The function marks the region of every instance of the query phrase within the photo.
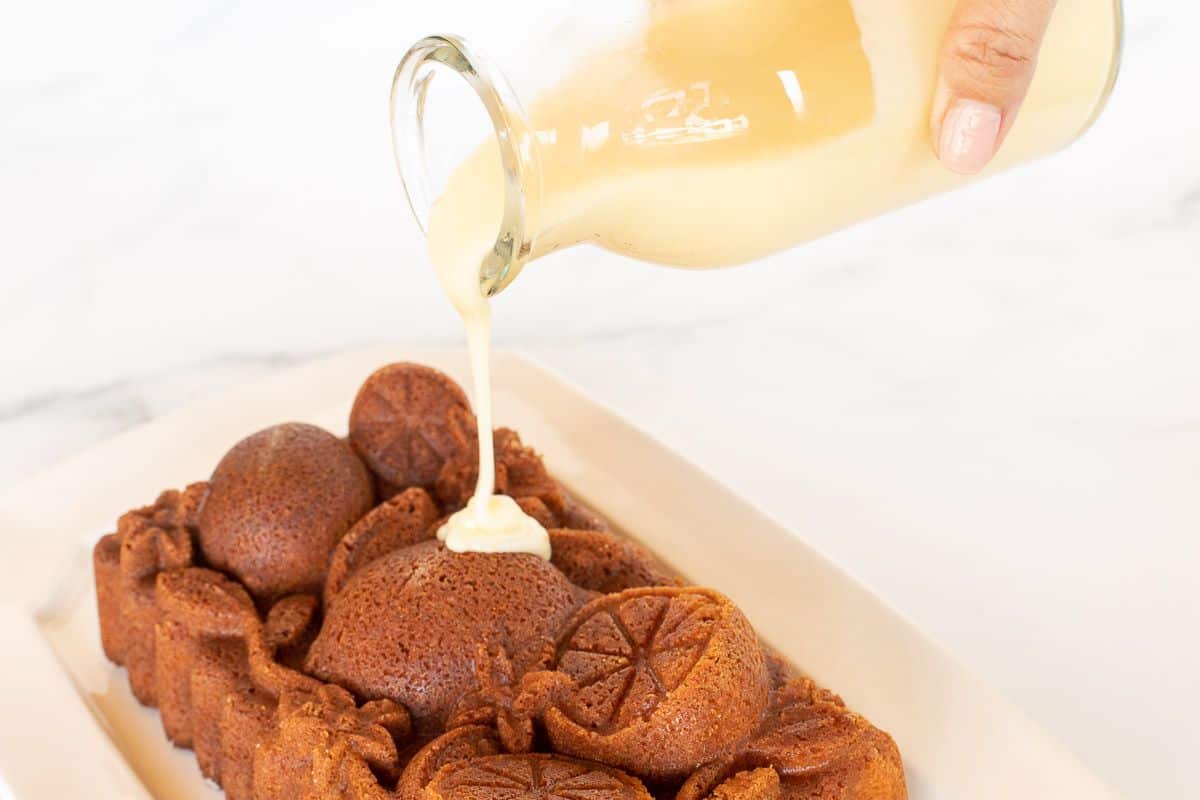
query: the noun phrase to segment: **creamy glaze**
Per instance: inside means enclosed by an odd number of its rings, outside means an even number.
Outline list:
[[[473,495],[464,509],[451,516],[437,534],[453,552],[526,553],[550,560],[551,552],[548,532],[535,520],[524,513],[513,499],[495,493],[495,466],[490,368],[492,315],[489,301],[482,292],[479,275],[480,253],[486,252],[489,242],[476,249],[477,239],[456,236],[443,238],[444,225],[436,225],[430,236],[431,254],[437,276],[445,292],[462,318],[466,332],[473,386],[480,460],[478,481]]]
[[[548,560],[552,557],[548,533],[536,520],[524,513],[517,503],[508,496],[494,494],[483,500],[473,497],[466,508],[451,517],[438,533],[438,537],[453,552],[526,553]]]
[[[928,117],[939,47],[956,0],[691,0],[647,3],[647,17],[626,36],[581,59],[574,70],[534,99],[527,110],[541,162],[540,199],[530,259],[585,241],[639,259],[684,267],[712,267],[744,263],[967,181],[939,165],[930,145]],[[498,145],[487,141],[455,170],[432,211],[429,234],[431,256],[441,284],[464,320],[470,352],[480,436],[480,480],[470,506],[451,520],[442,533],[456,548],[549,554],[548,535],[514,505],[490,499],[495,489],[489,368],[491,312],[480,288],[480,264],[493,247],[504,208],[505,187]],[[1113,0],[1060,0],[1042,50],[1039,69],[1021,113],[990,172],[1065,146],[1089,123],[1111,84],[1117,39]]]

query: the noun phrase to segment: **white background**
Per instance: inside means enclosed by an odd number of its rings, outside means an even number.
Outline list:
[[[702,274],[674,273],[579,248],[534,266],[498,304],[498,343],[538,357],[693,459],[805,536],[978,669],[1130,797],[1181,798],[1196,791],[1188,775],[1200,750],[1200,654],[1195,572],[1200,565],[1200,336],[1200,7],[1184,0],[1131,0],[1124,72],[1105,117],[1079,144],[1058,156],[745,269]],[[433,280],[391,164],[385,98],[395,60],[417,35],[444,30],[520,34],[522,18],[559,5],[548,0],[318,3],[50,0],[5,10],[0,37],[0,480],[7,483],[99,439],[193,399],[318,354],[373,341],[458,343],[461,332]],[[837,525],[810,529],[806,509],[819,506]]]

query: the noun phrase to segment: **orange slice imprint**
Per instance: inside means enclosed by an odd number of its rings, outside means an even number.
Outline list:
[[[577,627],[560,653],[558,668],[576,681],[577,688],[562,710],[573,722],[600,734],[610,733],[649,718],[658,705],[687,678],[707,648],[722,613],[718,604],[706,595],[689,593],[672,596],[658,595],[639,596],[598,612]]]
[[[601,765],[556,755],[542,754],[484,756],[453,763],[441,769],[427,787],[425,797],[443,800],[522,800],[526,798],[553,800],[649,800],[650,796],[641,782],[618,770]]]
[[[394,364],[377,371],[362,386],[353,406],[350,419],[350,436],[355,448],[375,473],[397,487],[432,486],[446,461],[465,450],[469,450],[474,439],[474,418],[465,394],[450,378],[433,369],[413,364]]]
[[[483,756],[497,755],[503,752],[495,733],[488,726],[470,725],[451,730],[429,742],[413,756],[405,767],[394,794],[397,800],[420,800],[426,787],[441,768],[450,764]]]
[[[718,758],[726,748],[754,732],[767,705],[769,688],[765,659],[749,622],[730,600],[711,590],[695,587],[649,587],[597,598],[582,609],[559,639],[554,669],[572,680],[570,691],[541,715],[555,750],[617,766],[639,777],[659,781],[681,780],[703,764]]]

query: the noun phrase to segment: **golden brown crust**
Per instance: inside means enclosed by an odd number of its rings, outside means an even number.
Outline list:
[[[540,499],[551,511],[560,512],[565,508],[566,499],[562,490],[546,469],[542,456],[533,448],[524,444],[516,432],[507,428],[498,428],[495,432],[496,461],[504,465],[506,476],[506,493],[513,497],[531,497]]]
[[[153,505],[127,512],[119,519],[116,532],[102,538],[92,552],[102,643],[106,654],[113,662],[126,666],[133,694],[145,705],[156,704],[156,626],[160,616],[155,590],[156,578],[159,573],[189,567],[195,558],[193,543],[199,509],[208,493],[208,483],[196,483],[181,491],[164,491]]]
[[[425,489],[369,474],[345,442],[308,426],[287,425],[262,433],[280,441],[240,443],[222,462],[212,482],[162,494],[153,505],[128,512],[92,552],[102,641],[107,657],[126,666],[137,699],[160,707],[163,728],[173,743],[194,748],[202,772],[222,785],[231,800],[439,800],[484,800],[489,793],[552,795],[574,800],[650,799],[633,773],[653,782],[656,797],[697,800],[905,800],[903,768],[894,741],[809,680],[791,678],[791,668],[758,641],[741,612],[716,591],[682,586],[644,549],[607,531],[605,523],[576,502],[550,477],[539,455],[508,430],[496,431],[500,486],[551,532],[552,563],[526,555],[451,554],[433,540],[438,521],[473,483],[474,441],[450,449],[436,472],[466,463],[471,473],[441,507]],[[385,422],[415,435],[372,429],[356,446],[427,440],[420,421],[440,417],[452,432],[466,405],[449,378],[400,364],[384,370],[382,393],[395,401]],[[419,442],[391,477],[410,480],[425,467]],[[324,557],[316,591],[284,591]],[[231,541],[235,555],[261,549],[234,569],[218,559]],[[375,491],[386,492],[388,500],[368,511]]]
[[[875,730],[862,740],[859,747],[840,762],[840,767],[812,774],[785,778],[782,784],[785,800],[907,800],[907,792],[901,759],[894,741],[881,731]]]
[[[615,593],[626,589],[653,586],[677,586],[681,583],[646,550],[628,539],[603,531],[558,529],[549,531],[553,563],[575,584],[589,590],[605,593]]]
[[[481,756],[499,755],[503,750],[492,728],[481,725],[469,725],[453,729],[429,742],[416,753],[405,767],[396,791],[397,800],[419,800],[425,788],[441,768],[449,764]]]
[[[276,709],[274,726],[258,747],[254,757],[253,784],[254,798],[279,799],[344,797],[365,800],[387,797],[376,777],[395,779],[401,769],[395,740],[408,734],[408,715],[391,701],[373,701],[358,708],[349,694],[339,687],[325,686],[312,693],[285,693]]]
[[[354,525],[338,543],[331,555],[325,590],[325,604],[330,605],[333,598],[343,589],[353,572],[388,552],[434,538],[436,530],[432,525],[439,515],[438,510],[431,497],[424,489],[413,488],[404,491],[371,510]]]
[[[893,739],[847,708],[839,697],[804,677],[786,683],[772,693],[771,704],[753,737],[734,754],[698,769],[682,786],[675,800],[700,800],[738,770],[770,769],[780,775],[783,800],[904,800],[907,794],[900,755]]]
[[[229,800],[254,800],[254,757],[260,744],[270,733],[273,727],[275,703],[251,686],[242,686],[226,694],[217,729],[220,749],[220,756],[216,768],[208,775],[219,781]]]
[[[778,800],[781,796],[781,785],[778,773],[773,768],[759,768],[738,773],[715,787],[709,796],[709,800]]]
[[[535,497],[516,497],[515,500],[524,512],[535,519],[547,530],[556,529],[580,531],[601,531],[606,532],[610,530],[608,523],[597,514],[564,493],[564,506],[558,511],[551,510],[542,499]]]
[[[699,764],[710,761],[754,731],[768,703],[768,672],[752,629],[740,611],[725,597],[710,590],[687,587],[635,589],[599,598],[581,609],[560,639],[555,667],[575,680],[576,687],[567,701],[549,709],[543,719],[555,750],[612,764],[653,781],[680,780]]]
[[[564,529],[583,530],[610,531],[610,525],[602,516],[568,494],[564,490],[565,500],[564,507],[557,513],[558,523],[557,527]]]
[[[385,485],[399,489],[417,486],[432,488],[446,462],[477,452],[474,414],[461,387],[445,374],[426,366],[410,363],[397,363],[380,368],[364,382],[353,404],[349,423],[351,443],[372,471]]]
[[[423,800],[512,800],[516,798],[544,798],[548,800],[651,800],[651,796],[641,782],[617,769],[600,764],[552,754],[510,755],[484,756],[448,763],[437,772],[422,793]]]
[[[553,515],[554,523],[551,527],[562,527],[562,515],[567,509],[567,497],[559,485],[549,474],[539,453],[524,444],[516,432],[506,428],[497,428],[493,434],[495,457],[495,478],[496,492],[518,499],[538,500]],[[462,508],[472,496],[478,479],[478,449],[474,447],[447,461],[440,472],[433,492],[444,509],[449,512]]]
[[[548,531],[559,526],[558,517],[539,498],[531,497],[516,498],[515,501],[523,512],[534,519],[544,528]]]
[[[366,469],[345,442],[314,426],[293,423],[272,427],[248,437],[231,449],[217,466],[199,520],[199,543],[208,564],[236,576],[259,601],[269,601],[290,593],[321,594],[329,556],[337,542],[373,504],[373,487]]]
[[[425,542],[384,555],[354,574],[328,610],[325,621],[305,664],[311,675],[345,686],[364,698],[387,697],[407,705],[422,733],[436,731],[459,698],[474,687],[476,650],[480,644],[495,644],[518,657],[552,638],[579,605],[578,590],[556,569],[535,556],[509,554],[451,553],[437,542]]]

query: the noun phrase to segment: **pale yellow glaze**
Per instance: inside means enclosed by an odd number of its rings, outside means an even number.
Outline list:
[[[931,149],[928,119],[939,49],[955,0],[665,0],[648,4],[645,22],[581,60],[573,71],[530,103],[527,118],[536,138],[542,178],[536,206],[529,209],[534,232],[531,259],[573,244],[592,243],[634,258],[682,267],[713,267],[747,262],[969,180],[941,167]],[[494,490],[489,376],[490,309],[478,286],[481,259],[494,245],[505,199],[498,145],[488,141],[458,167],[433,209],[429,233],[432,260],[442,285],[466,323],[480,424],[480,479],[467,526],[446,535],[465,549],[492,547],[489,531],[512,523],[486,500]],[[1021,115],[988,173],[1065,146],[1088,124],[1110,88],[1119,34],[1112,0],[1061,0],[1046,37],[1038,73]],[[541,539],[531,532],[509,540],[517,550],[542,552]]]

